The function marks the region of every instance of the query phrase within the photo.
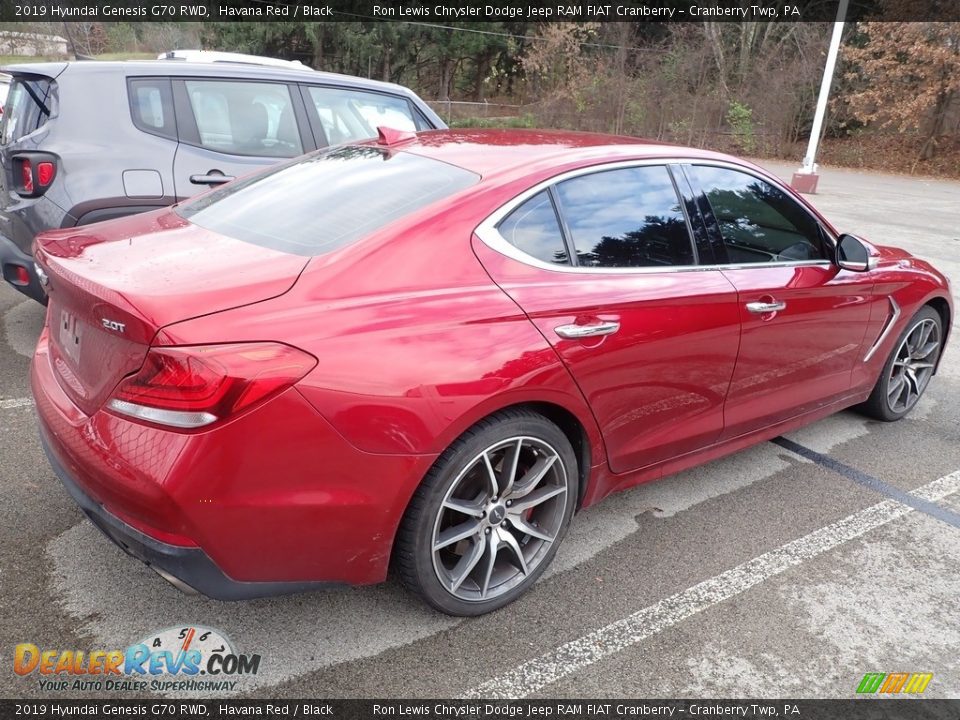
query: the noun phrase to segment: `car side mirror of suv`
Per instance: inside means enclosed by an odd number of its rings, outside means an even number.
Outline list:
[[[837,264],[840,268],[857,272],[866,272],[876,267],[877,258],[872,255],[867,245],[857,236],[849,234],[844,234],[840,236],[836,251],[837,258]]]

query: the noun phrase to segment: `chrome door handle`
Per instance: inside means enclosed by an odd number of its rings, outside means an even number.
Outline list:
[[[235,179],[236,177],[219,174],[200,174],[192,175],[188,178],[192,184],[205,185],[217,185],[229,182]]]
[[[782,311],[786,309],[786,302],[780,301],[776,301],[772,302],[751,302],[746,304],[746,308],[752,313],[763,314]]]
[[[588,337],[609,335],[617,332],[620,327],[620,323],[616,321],[601,322],[581,325],[575,324],[562,325],[555,328],[556,334],[563,338],[570,339],[579,339]]]

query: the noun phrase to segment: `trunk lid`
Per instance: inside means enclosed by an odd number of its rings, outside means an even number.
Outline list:
[[[54,370],[64,390],[87,415],[99,409],[121,378],[139,369],[157,331],[165,325],[277,297],[291,288],[309,259],[233,239],[195,226],[168,209],[94,225],[42,233],[36,240],[36,260],[47,276],[49,303],[47,318]]]

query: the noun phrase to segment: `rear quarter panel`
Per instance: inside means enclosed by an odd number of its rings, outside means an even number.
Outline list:
[[[274,300],[170,326],[157,339],[164,343],[227,342],[241,340],[278,340],[301,348],[317,356],[318,366],[296,386],[312,404],[353,446],[370,453],[438,454],[476,421],[504,407],[529,402],[549,402],[574,415],[586,431],[592,458],[604,458],[598,430],[581,393],[550,346],[514,302],[493,283],[471,251],[470,239],[476,215],[463,208],[408,223],[402,232],[385,231],[344,250],[314,258],[290,293]]]

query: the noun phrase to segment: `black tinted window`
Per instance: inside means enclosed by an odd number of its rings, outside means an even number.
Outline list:
[[[649,267],[694,264],[694,256],[686,222],[674,186],[665,166],[650,166],[602,171],[561,182],[557,186],[560,210],[569,228],[580,265],[596,267]]]
[[[2,123],[0,127],[0,142],[6,144],[17,140],[43,126],[51,116],[54,99],[51,94],[55,83],[48,79],[38,79],[16,78],[11,85],[4,108]]]
[[[343,247],[404,216],[476,183],[480,177],[462,168],[404,152],[390,152],[372,147],[343,146],[310,155],[229,184],[179,207],[177,212],[198,226],[245,241],[291,253],[312,256]]]
[[[734,263],[816,260],[824,258],[817,223],[809,213],[785,193],[772,185],[751,175],[731,169],[697,166],[692,168],[694,178],[706,194],[720,228],[729,262]]]
[[[511,244],[527,254],[544,262],[559,264],[569,264],[569,259],[556,213],[548,192],[543,191],[526,201],[510,213],[498,226],[499,233]]]
[[[177,133],[176,129],[171,87],[169,78],[146,78],[129,80],[128,93],[132,119],[136,127],[150,133],[172,138],[176,138]]]

